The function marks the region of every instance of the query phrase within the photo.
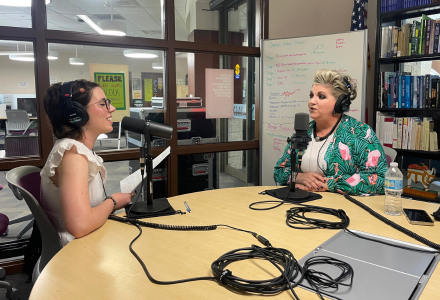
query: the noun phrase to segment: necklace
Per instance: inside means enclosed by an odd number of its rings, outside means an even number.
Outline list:
[[[328,138],[335,130],[337,126],[342,118],[343,114],[342,113],[338,120],[333,127],[329,133],[323,137],[318,137],[316,133],[316,121],[313,127],[313,131],[314,137],[316,142],[319,142],[324,140]]]

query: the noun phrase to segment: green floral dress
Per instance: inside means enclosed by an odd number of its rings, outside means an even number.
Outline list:
[[[324,159],[327,164],[327,169],[323,171],[327,179],[327,184],[330,191],[335,192],[340,191],[355,195],[384,194],[384,181],[385,173],[388,167],[386,156],[380,143],[374,132],[369,125],[362,123],[350,116],[344,115],[333,137],[325,154]],[[277,185],[287,185],[290,181],[291,166],[290,163],[290,144],[288,144],[282,156],[277,162],[274,172],[274,180]],[[311,121],[307,135],[311,136],[315,121]]]

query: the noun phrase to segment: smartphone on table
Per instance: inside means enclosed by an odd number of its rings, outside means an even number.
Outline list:
[[[410,224],[418,225],[422,225],[433,226],[434,222],[429,215],[425,210],[404,208],[403,211],[406,217],[406,218]]]

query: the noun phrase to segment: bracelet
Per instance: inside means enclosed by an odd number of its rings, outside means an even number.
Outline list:
[[[111,196],[107,196],[105,200],[110,199],[112,200],[114,204],[113,211],[110,213],[113,214],[116,210],[117,203],[116,200]]]

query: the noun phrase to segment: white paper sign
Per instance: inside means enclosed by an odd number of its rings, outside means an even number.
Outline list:
[[[140,169],[135,172],[120,181],[120,188],[122,193],[130,193],[141,183],[142,179]],[[158,156],[153,160],[153,169],[165,158],[170,154],[170,147],[169,147],[165,150]],[[144,173],[144,179],[147,175],[147,172]]]

